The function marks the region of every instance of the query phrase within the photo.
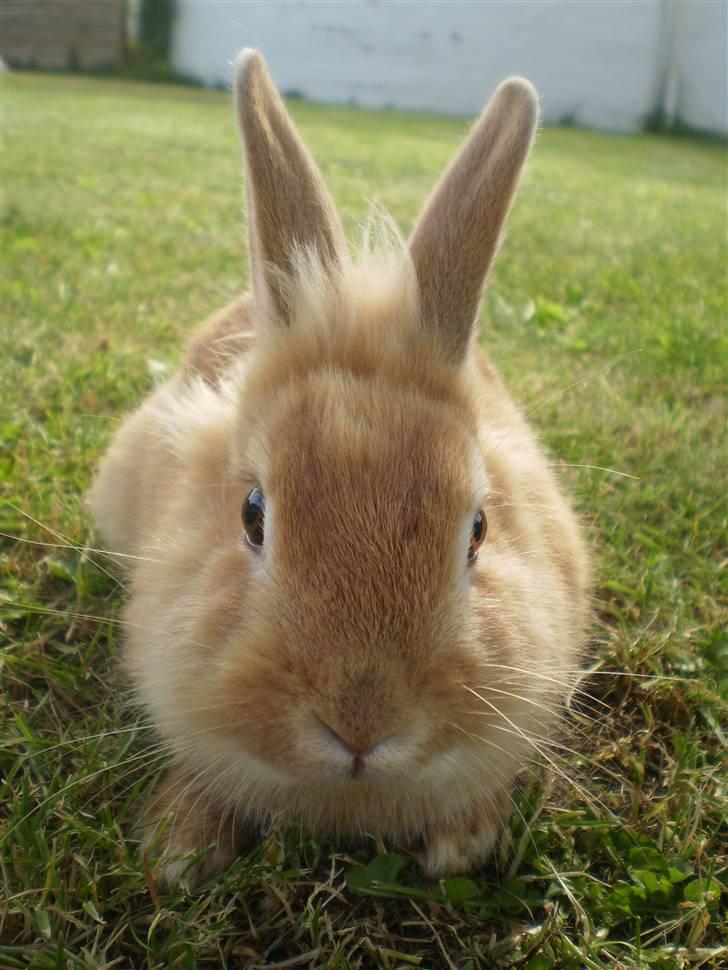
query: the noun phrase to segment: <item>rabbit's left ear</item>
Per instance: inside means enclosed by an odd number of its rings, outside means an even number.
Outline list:
[[[346,244],[343,229],[317,166],[300,138],[268,73],[264,60],[258,51],[246,48],[238,57],[235,80],[236,105],[247,161],[248,224],[254,294],[287,325],[290,321],[290,312],[285,291],[285,279],[291,275],[293,255],[303,249],[315,249],[326,267],[335,269],[345,260]]]
[[[485,281],[499,244],[502,228],[530,149],[538,119],[538,96],[528,81],[515,77],[502,83],[473,127],[468,137],[436,187],[413,232],[409,248],[418,279],[423,326],[435,332],[449,357],[459,361],[465,354],[472,334]]]

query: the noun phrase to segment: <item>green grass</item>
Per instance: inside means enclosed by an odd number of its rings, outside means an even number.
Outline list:
[[[130,712],[119,666],[121,593],[108,561],[86,550],[95,543],[83,502],[94,467],[119,420],[151,388],[160,364],[173,368],[189,329],[246,283],[238,142],[227,97],[215,92],[15,74],[2,79],[3,488],[3,601],[0,697],[2,860],[0,891],[0,966],[33,968],[314,966],[319,967],[674,967],[719,965],[725,943],[726,640],[721,628],[720,566],[725,565],[726,167],[723,147],[685,140],[546,129],[539,139],[486,300],[482,339],[549,446],[587,524],[597,563],[596,607],[585,686],[594,699],[572,710],[564,724],[562,757],[539,777],[524,774],[513,821],[490,867],[468,878],[427,884],[411,861],[375,844],[326,846],[297,831],[272,832],[268,841],[198,893],[161,894],[146,861],[125,837],[159,764],[144,752],[153,739]],[[319,107],[295,101],[291,109],[327,178],[352,236],[375,199],[407,229],[465,127],[461,120]]]

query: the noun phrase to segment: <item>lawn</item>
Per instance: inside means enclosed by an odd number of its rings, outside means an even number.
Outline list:
[[[726,313],[726,162],[724,146],[655,136],[620,136],[549,127],[541,133],[485,303],[481,339],[549,446],[559,475],[578,503],[594,550],[597,578],[584,698],[567,713],[551,765],[522,775],[513,819],[489,868],[465,878],[426,883],[412,859],[373,842],[342,846],[317,843],[302,831],[279,831],[200,892],[165,895],[147,861],[127,840],[141,798],[161,769],[153,738],[132,709],[119,662],[123,573],[99,553],[83,503],[95,465],[119,420],[176,362],[189,329],[246,285],[239,149],[228,96],[194,89],[27,75],[2,77],[3,562],[0,673],[1,842],[0,966],[29,968],[356,967],[698,967],[726,961],[727,838],[724,823],[727,659],[719,569],[726,564],[725,441]],[[373,201],[387,208],[406,231],[465,128],[463,120],[295,103],[290,107],[329,184],[353,240]]]

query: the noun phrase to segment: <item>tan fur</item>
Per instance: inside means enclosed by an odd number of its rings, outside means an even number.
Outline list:
[[[183,371],[188,378],[200,377],[211,384],[216,385],[236,359],[249,351],[255,336],[255,306],[251,297],[247,296],[238,299],[211,317],[194,335],[188,346],[186,357],[183,366]]]
[[[179,765],[150,819],[155,826],[166,807],[176,818],[162,844],[168,882],[180,875],[174,853],[203,848],[216,825],[222,849],[198,876],[223,866],[244,832],[281,813],[329,835],[348,837],[367,832],[423,848],[426,867],[432,875],[480,863],[496,838],[514,778],[532,752],[527,735],[542,735],[574,677],[587,609],[588,569],[579,530],[536,441],[487,360],[470,342],[477,300],[533,129],[534,115],[513,105],[528,90],[517,81],[503,88],[464,148],[469,164],[455,162],[416,230],[409,251],[392,241],[353,263],[338,251],[338,226],[323,202],[311,215],[277,206],[276,199],[321,197],[320,179],[288,121],[259,56],[246,55],[238,72],[238,105],[247,105],[252,83],[256,110],[241,110],[254,212],[250,245],[274,260],[260,265],[253,301],[239,301],[215,317],[193,341],[180,374],[154,394],[121,429],[103,464],[91,499],[97,523],[111,549],[133,554],[126,657],[135,687]],[[265,543],[255,550],[244,539],[240,519],[242,502],[255,485],[266,495]],[[486,210],[473,240],[460,226],[461,206],[440,204],[459,189]],[[475,565],[466,561],[473,516],[480,507],[487,512],[488,534]],[[423,278],[424,267],[464,279],[461,304],[448,284]],[[463,246],[439,254],[436,227]],[[292,166],[281,166],[279,148],[285,134]],[[489,178],[473,175],[479,157]]]

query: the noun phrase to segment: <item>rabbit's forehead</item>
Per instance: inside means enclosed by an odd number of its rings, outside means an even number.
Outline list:
[[[362,638],[366,633],[360,626],[376,604],[386,603],[394,586],[408,605],[435,602],[463,571],[473,513],[478,508],[477,443],[466,427],[443,405],[379,389],[364,394],[322,395],[316,401],[299,399],[297,407],[280,416],[265,486],[270,542],[279,576],[301,589],[327,589],[352,636]]]
[[[475,438],[456,410],[442,403],[383,384],[358,385],[332,379],[323,387],[292,396],[270,435],[276,442],[269,464],[271,496],[288,505],[327,506],[322,500],[350,505],[357,502],[391,507],[397,501],[422,508],[424,504],[434,513],[458,515],[468,509],[487,485]]]

